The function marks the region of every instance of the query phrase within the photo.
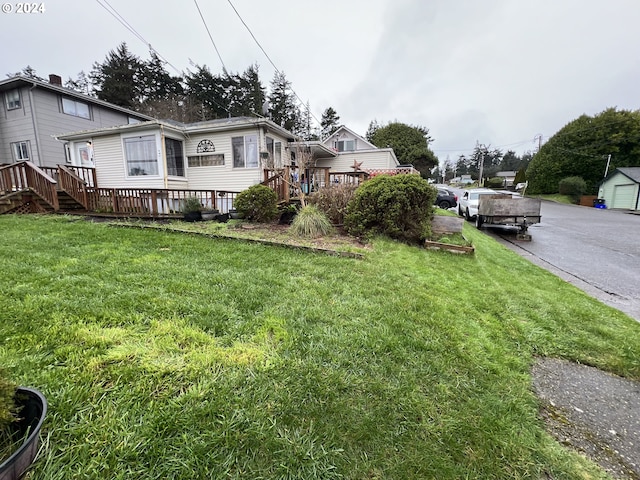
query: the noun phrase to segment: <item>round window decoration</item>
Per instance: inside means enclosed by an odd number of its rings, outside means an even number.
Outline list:
[[[197,153],[206,153],[215,152],[215,147],[212,141],[206,139],[200,141],[197,146]]]

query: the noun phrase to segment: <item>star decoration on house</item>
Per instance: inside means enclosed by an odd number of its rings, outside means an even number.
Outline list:
[[[351,167],[355,172],[360,171],[360,170],[362,163],[363,162],[356,162],[358,161],[354,159],[353,165]]]

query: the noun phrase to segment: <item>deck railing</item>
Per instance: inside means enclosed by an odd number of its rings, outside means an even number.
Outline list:
[[[89,204],[88,209],[99,213],[110,213],[122,215],[161,217],[166,216],[174,216],[182,213],[185,200],[189,197],[197,197],[203,207],[218,209],[222,213],[228,213],[233,207],[237,192],[218,190],[189,190],[155,189],[115,188],[98,188],[89,190]]]
[[[58,199],[56,189],[56,181],[41,169],[31,162],[26,161],[0,167],[0,194],[2,195],[14,192],[31,191],[35,193],[55,210],[59,209]]]
[[[58,181],[60,189],[64,191],[77,202],[82,205],[85,209],[89,208],[88,189],[86,182],[68,167],[59,164],[58,169]]]

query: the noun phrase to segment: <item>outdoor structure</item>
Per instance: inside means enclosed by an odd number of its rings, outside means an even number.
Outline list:
[[[393,171],[401,167],[392,148],[378,148],[345,126],[340,126],[335,132],[319,143],[331,153],[318,159],[316,165],[320,167],[329,167],[332,172],[343,172],[356,169],[372,174]]]
[[[503,180],[503,187],[505,188],[513,186],[515,178],[517,174],[517,171],[500,171],[496,173],[496,177],[502,178]]]
[[[60,152],[65,152],[64,161],[56,166],[39,166],[28,160],[0,166],[0,212],[38,212],[76,209],[80,211],[135,216],[164,216],[179,215],[189,197],[197,197],[203,207],[215,208],[226,214],[232,208],[236,194],[255,184],[262,183],[275,191],[280,202],[288,202],[304,193],[308,194],[330,184],[346,183],[357,184],[376,174],[419,173],[411,166],[399,166],[392,149],[378,149],[343,126],[325,141],[296,141],[293,134],[266,118],[236,117],[186,124],[170,121],[151,120],[66,133],[58,132],[55,138]]]
[[[63,87],[61,77],[50,74],[49,83],[21,76],[0,80],[0,97],[2,101],[0,112],[0,164],[9,164],[26,161],[42,167],[54,167],[59,164],[67,164],[72,152],[65,151],[53,135],[71,131],[94,129],[143,121],[152,118]],[[73,154],[82,160],[82,166],[92,167],[92,146],[85,143]]]
[[[640,211],[640,167],[619,167],[605,178],[599,185],[598,198],[603,199],[607,208],[622,209]]]
[[[174,189],[199,189],[240,191],[263,181],[263,168],[279,168],[290,164],[292,134],[268,119],[244,117],[235,117],[188,124],[155,120],[133,124],[58,135],[59,140],[66,143],[71,154],[70,163],[75,166],[82,166],[82,159],[76,154],[85,145],[92,145],[97,181],[101,187],[116,188],[136,187]]]

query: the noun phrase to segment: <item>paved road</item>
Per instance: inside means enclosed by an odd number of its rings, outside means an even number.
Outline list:
[[[542,223],[530,227],[532,242],[516,241],[514,233],[490,229],[490,233],[511,249],[573,284],[605,303],[624,312],[640,322],[640,216],[620,211],[606,210],[542,201]]]

